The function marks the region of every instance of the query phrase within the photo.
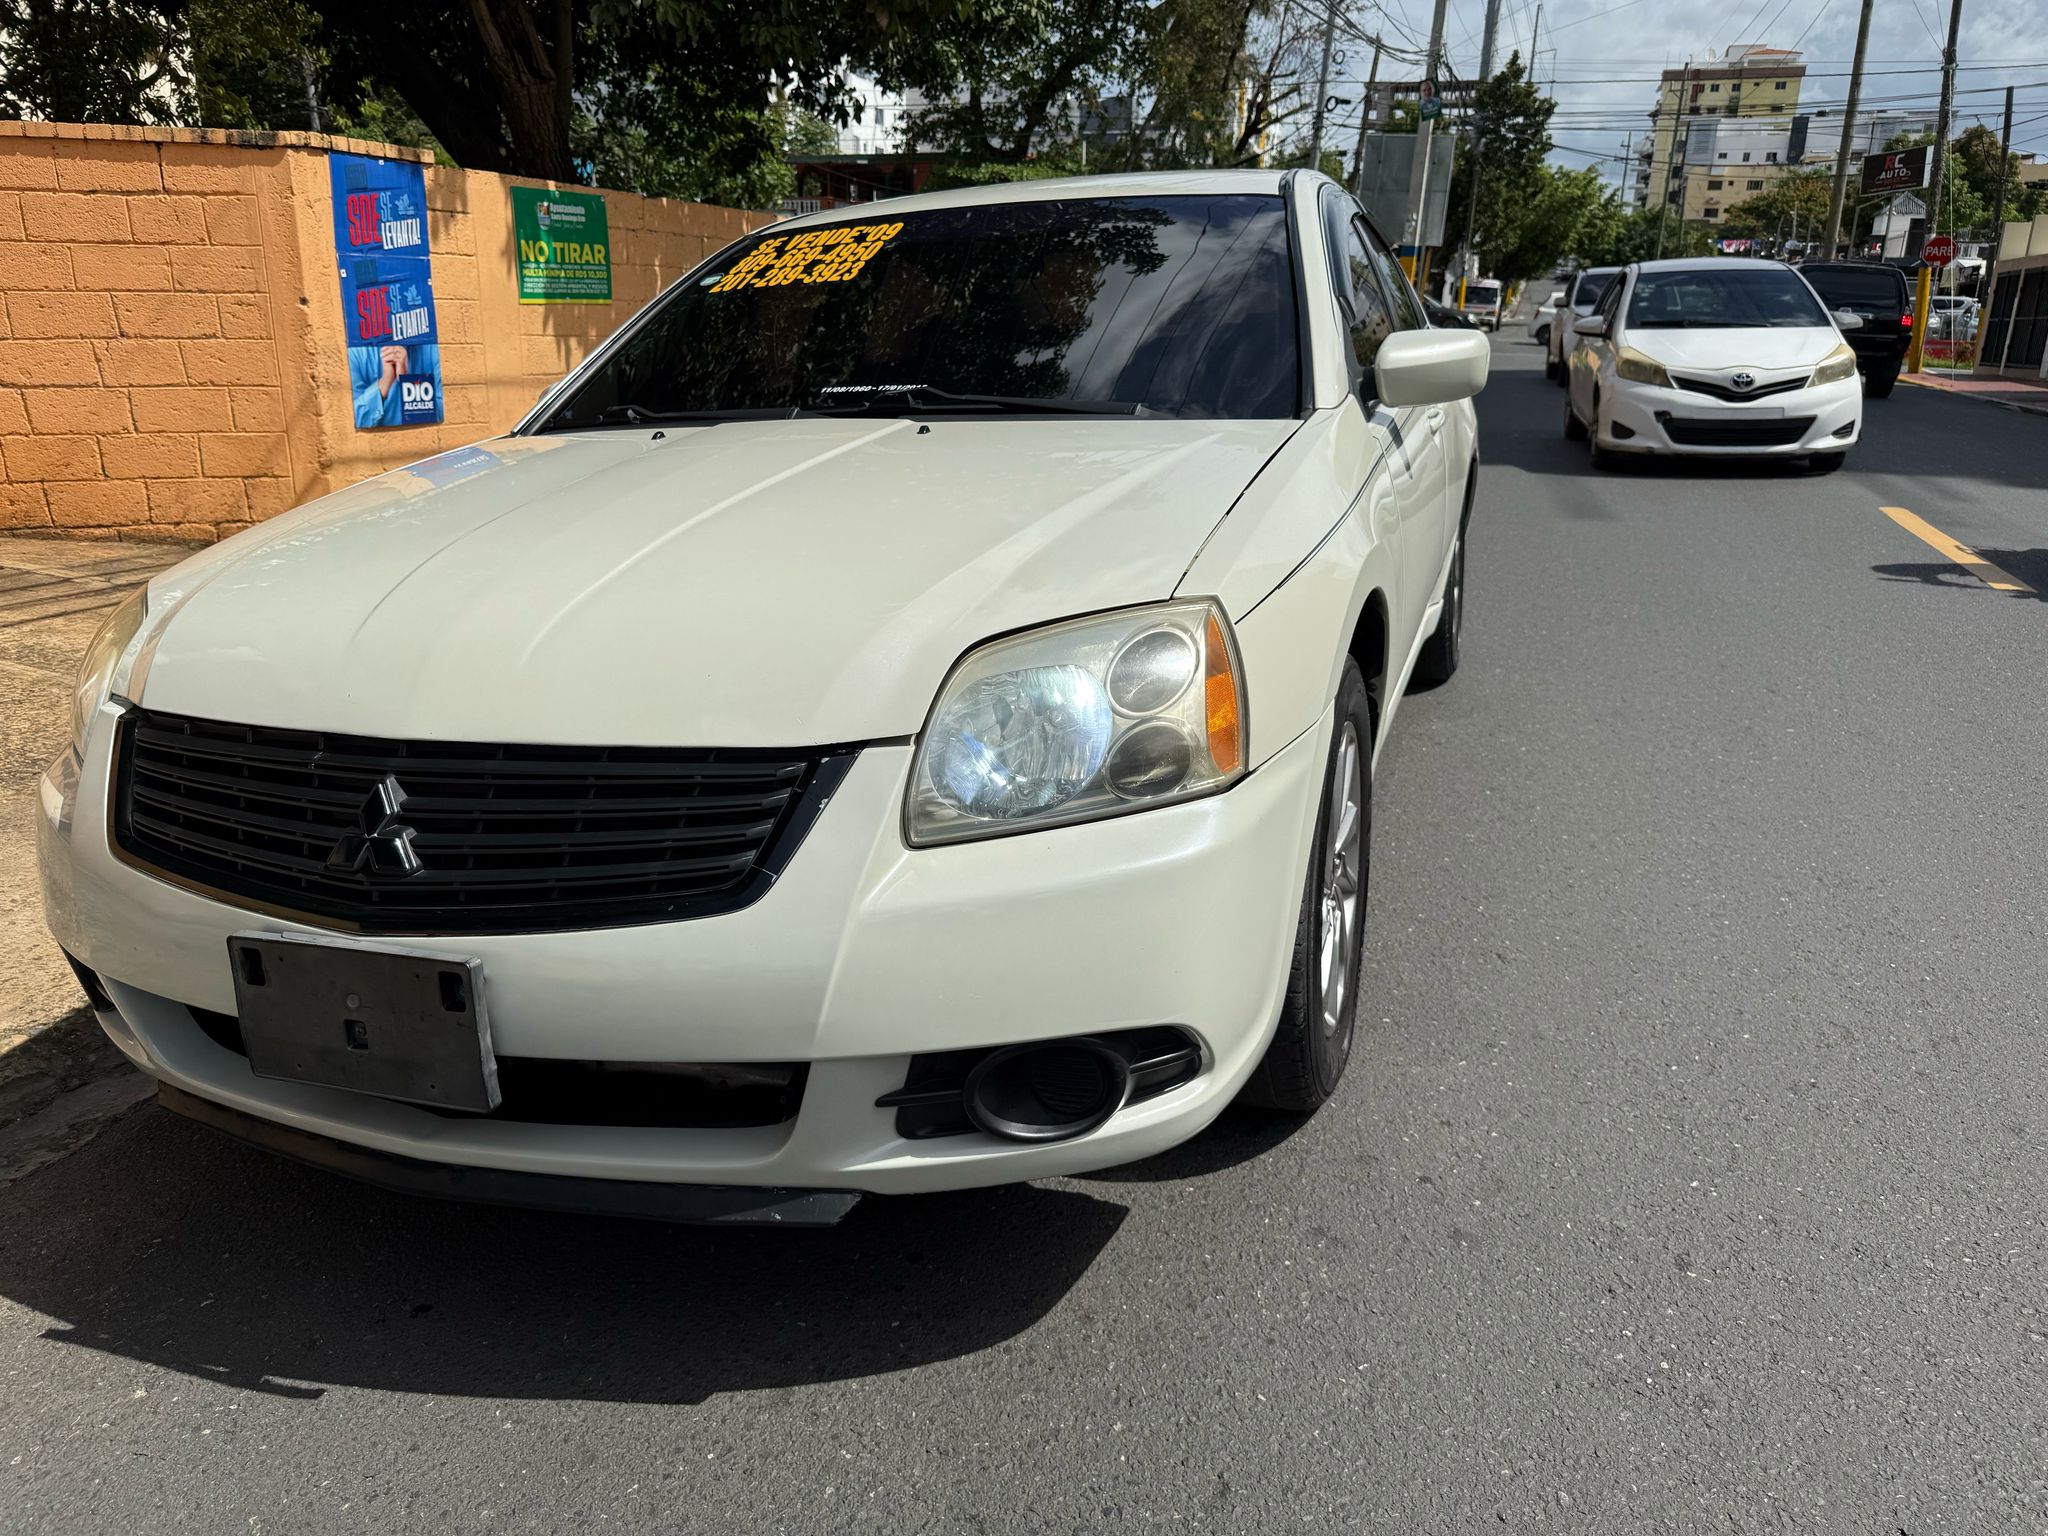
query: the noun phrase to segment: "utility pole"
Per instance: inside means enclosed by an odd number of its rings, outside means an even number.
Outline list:
[[[1313,114],[1309,169],[1319,171],[1329,85],[1329,80],[1339,0],[1325,0],[1325,19],[1316,100]]]
[[[1472,273],[1476,257],[1476,223],[1483,140],[1475,100],[1472,124],[1472,137],[1469,180],[1468,215],[1460,263],[1460,280],[1458,303],[1461,310],[1465,302],[1467,283]],[[1482,88],[1492,79],[1496,37],[1502,0],[1488,0],[1485,13],[1478,87]]]
[[[1543,6],[1539,2],[1535,8],[1532,26],[1527,78],[1533,83],[1537,45],[1540,31],[1540,23]]]
[[[1831,192],[1823,260],[1834,260],[1837,255],[1854,130],[1858,108],[1873,5],[1873,0],[1863,0],[1851,74],[1845,105],[1841,142],[1838,150]]]
[[[1382,55],[1382,41],[1375,37],[1372,62],[1362,93],[1360,122],[1352,174],[1352,187],[1354,196],[1363,197],[1363,159],[1376,101],[1377,74]]]
[[[1423,263],[1427,188],[1433,140],[1434,109],[1441,108],[1437,85],[1442,69],[1443,42],[1448,0],[1435,0],[1429,43],[1426,57],[1424,88],[1426,96],[1420,106],[1433,112],[1419,118],[1409,190],[1407,223],[1403,243],[1412,244],[1414,251],[1412,259],[1407,258],[1409,274],[1420,290],[1427,280]]]
[[[1942,55],[1942,80],[1926,205],[1927,221],[1923,237],[1937,233],[1942,188],[1953,104],[1958,44],[1963,0],[1952,0],[1947,42]],[[1922,261],[1919,272],[1915,329],[1906,364],[1907,371],[1921,372],[1931,290],[1931,271]]]
[[[1984,283],[1982,311],[1984,318],[1980,327],[1980,337],[1988,343],[1990,321],[1996,315],[1997,281],[2000,249],[2002,245],[2003,217],[2011,160],[2010,142],[2012,129],[2014,87],[2005,88],[2004,112],[2000,140],[2000,174],[1991,227],[1991,252]],[[2008,318],[2000,362],[2001,371],[2009,351],[2012,323],[2017,314],[2018,288],[2016,283],[2013,315]]]
[[[1625,139],[1624,148],[1619,179],[1621,183],[1621,190],[1624,203],[1628,200],[1633,161],[1632,148],[1634,130],[1630,130]]]
[[[1665,230],[1669,212],[1670,188],[1675,172],[1680,179],[1680,216],[1682,225],[1684,200],[1683,161],[1679,137],[1689,85],[1690,60],[1682,69],[1680,87],[1674,102],[1664,182],[1659,191],[1659,219],[1655,259],[1661,259]]]

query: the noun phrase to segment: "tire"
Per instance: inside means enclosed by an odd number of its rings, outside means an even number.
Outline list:
[[[1839,470],[1845,462],[1846,454],[1838,452],[1811,455],[1808,461],[1809,470],[1815,474],[1828,474]]]
[[[1535,331],[1533,339],[1538,344],[1544,346],[1547,351],[1550,335],[1550,330],[1549,326],[1544,326]]]
[[[1560,380],[1562,371],[1556,359],[1547,356],[1545,361],[1544,370],[1546,379],[1553,381]]]
[[[1900,369],[1895,365],[1883,373],[1863,376],[1863,393],[1866,398],[1887,398],[1893,393],[1898,380]]]
[[[1571,404],[1568,382],[1564,413],[1564,436],[1569,441],[1584,441],[1588,437],[1586,426],[1577,416]]]
[[[1305,1115],[1313,1113],[1332,1097],[1347,1065],[1355,1035],[1369,880],[1372,775],[1371,770],[1372,718],[1369,696],[1355,660],[1347,658],[1337,693],[1335,724],[1283,1006],[1273,1042],[1239,1096],[1244,1104]],[[1349,818],[1345,816],[1344,778],[1350,779]]]
[[[1452,552],[1437,629],[1423,645],[1411,673],[1411,680],[1427,685],[1436,685],[1449,681],[1456,671],[1460,660],[1462,625],[1465,609],[1464,584],[1469,513],[1472,501],[1472,487],[1468,484],[1465,507]]]
[[[1588,447],[1589,465],[1596,471],[1608,471],[1617,467],[1618,455],[1600,443],[1598,436],[1598,401],[1596,393],[1593,404],[1594,418],[1592,422],[1585,425],[1584,431]]]

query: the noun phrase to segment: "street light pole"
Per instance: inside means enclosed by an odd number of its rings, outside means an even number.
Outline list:
[[[1952,0],[1947,42],[1942,55],[1942,80],[1926,207],[1926,223],[1923,239],[1938,232],[1941,193],[1953,105],[1957,53],[1963,0]],[[1918,300],[1915,329],[1906,364],[1907,370],[1916,373],[1922,370],[1925,337],[1931,293],[1931,271],[1923,261],[1920,265],[1917,294]]]
[[[1853,136],[1859,101],[1873,5],[1873,0],[1863,0],[1851,74],[1845,105],[1841,142],[1838,150],[1831,191],[1826,238],[1823,259],[1835,260],[1839,240]]]
[[[1433,141],[1434,115],[1419,117],[1409,192],[1405,239],[1415,249],[1408,273],[1420,289],[1426,281],[1423,262],[1427,189]],[[1420,108],[1432,109],[1439,105],[1437,82],[1441,73],[1444,34],[1448,0],[1435,0],[1425,71],[1424,89],[1427,94]]]
[[[1319,171],[1331,64],[1339,0],[1325,0],[1325,18],[1316,101],[1313,114],[1309,169]]]
[[[1476,258],[1476,221],[1483,141],[1475,100],[1473,113],[1468,214],[1460,263],[1460,285],[1457,303],[1462,310],[1466,297],[1466,287]],[[1488,0],[1485,16],[1478,87],[1482,88],[1492,78],[1496,39],[1502,0]]]

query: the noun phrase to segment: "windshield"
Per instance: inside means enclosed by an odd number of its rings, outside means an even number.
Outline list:
[[[1612,272],[1602,273],[1590,273],[1581,275],[1573,302],[1574,307],[1589,310],[1598,304],[1616,274]]]
[[[1828,302],[1839,304],[1848,303],[1896,308],[1904,305],[1908,296],[1903,278],[1891,269],[1872,267],[1861,269],[1830,268],[1802,269],[1802,273],[1811,286]]]
[[[1475,281],[1467,284],[1467,305],[1490,305],[1499,303],[1501,288],[1497,282],[1485,281]]]
[[[1039,413],[1045,411],[1235,418],[1290,417],[1299,407],[1296,307],[1284,204],[1277,194],[1023,202],[906,212],[779,233],[772,228],[733,246],[676,292],[549,415],[541,430],[807,411]]]
[[[1730,261],[1723,267],[1642,272],[1638,276],[1627,307],[1626,325],[1633,328],[1737,328],[1818,327],[1832,324],[1803,280],[1787,268]]]

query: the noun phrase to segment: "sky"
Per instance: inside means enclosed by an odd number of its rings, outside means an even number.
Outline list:
[[[1536,79],[1559,103],[1552,125],[1555,164],[1598,165],[1619,182],[1624,135],[1645,132],[1661,69],[1705,61],[1733,44],[1756,43],[1802,51],[1807,71],[1800,108],[1842,105],[1853,54],[1861,0],[1501,0],[1499,63],[1515,48],[1528,58],[1531,29],[1541,5]],[[1962,0],[1954,132],[1981,120],[1998,129],[2004,85],[2015,86],[2013,148],[2048,155],[2048,9],[2041,0]],[[1875,0],[1865,67],[1864,108],[1934,111],[1940,92],[1940,57],[1949,19],[1947,0]],[[1350,12],[1358,26],[1390,37],[1427,43],[1433,0],[1358,0]],[[1449,0],[1445,34],[1449,67],[1457,76],[1476,76],[1486,0]]]

